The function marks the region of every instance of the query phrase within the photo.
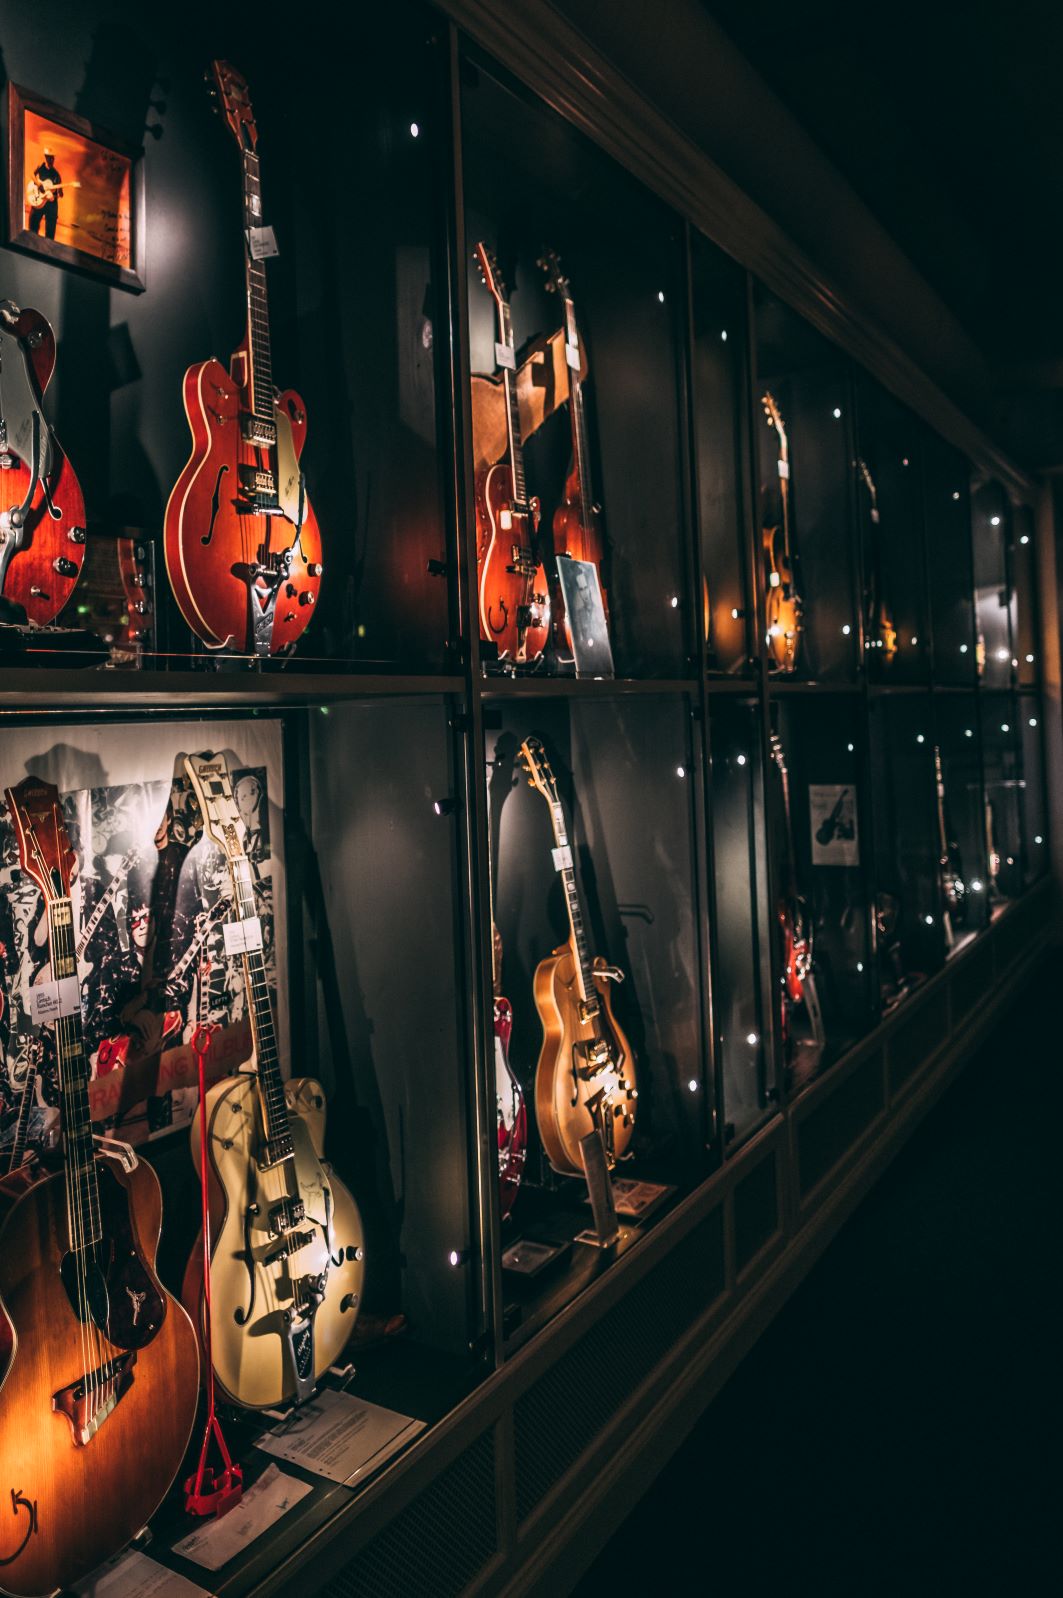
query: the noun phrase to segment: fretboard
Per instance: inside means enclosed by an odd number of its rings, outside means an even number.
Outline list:
[[[587,439],[585,409],[579,368],[571,365],[568,370],[570,393],[570,412],[574,462],[579,485],[581,516],[581,526],[589,530],[591,526],[593,496],[591,488],[590,459]],[[564,301],[566,322],[566,342],[578,357],[581,353],[573,299],[566,297]]]
[[[28,1141],[28,1135],[34,1100],[37,1071],[36,1061],[31,1059],[23,1085],[15,1131],[9,1162],[9,1171],[13,1172],[23,1165]]]
[[[503,385],[506,399],[509,452],[516,501],[522,505],[526,503],[526,484],[524,470],[522,438],[515,371],[503,365]],[[507,302],[503,299],[498,306],[500,342],[508,351],[513,352],[513,342],[510,310]]]
[[[243,170],[245,244],[248,308],[248,339],[252,409],[255,415],[262,420],[272,423],[274,415],[269,323],[265,262],[253,257],[250,246],[250,228],[262,226],[263,216],[258,156],[250,151],[243,151]]]
[[[587,940],[574,866],[564,865],[561,871],[565,892],[573,946],[576,956],[581,994],[588,1018],[599,1014],[598,992],[594,982],[592,960]],[[556,847],[571,854],[563,808],[560,803],[551,804],[551,810]]]
[[[242,956],[267,1138],[277,1158],[291,1151],[289,1121],[281,1075],[273,1012],[262,949],[247,950]],[[238,920],[245,921],[257,916],[250,863],[246,857],[230,860],[230,871]]]
[[[75,1013],[54,1022],[61,1101],[61,1115],[65,1149],[69,1239],[72,1249],[77,1250],[101,1238],[99,1198],[88,1092],[90,1068],[84,1045],[80,1005]],[[71,900],[67,897],[50,901],[48,909],[49,939],[53,979],[60,981],[78,975]]]

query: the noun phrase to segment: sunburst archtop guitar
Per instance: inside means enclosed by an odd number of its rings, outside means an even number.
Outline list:
[[[245,827],[234,798],[226,757],[209,751],[185,757],[184,766],[202,811],[205,830],[227,859],[235,912],[230,941],[242,960],[254,1047],[254,1068],[212,1086],[192,1123],[191,1147],[198,1170],[200,1158],[199,1115],[206,1113],[211,1201],[211,1329],[215,1379],[228,1398],[251,1409],[303,1402],[348,1342],[360,1309],[365,1266],[362,1224],[354,1200],[323,1159],[325,1100],[320,1084],[306,1077],[283,1083],[250,864],[244,847]],[[185,1275],[184,1299],[199,1321],[204,1313],[201,1244],[196,1244]]]
[[[797,666],[802,630],[803,603],[797,589],[792,545],[789,441],[781,413],[772,394],[765,391],[762,402],[768,423],[774,430],[778,443],[779,518],[764,526],[762,532],[765,587],[765,620],[768,654],[771,665],[778,673],[792,673]]]
[[[529,737],[521,745],[521,760],[530,783],[548,803],[555,842],[554,861],[563,883],[570,929],[569,939],[537,966],[534,982],[534,996],[544,1030],[535,1083],[536,1114],[542,1144],[552,1167],[562,1174],[583,1175],[580,1143],[596,1127],[600,1130],[609,1167],[625,1155],[634,1132],[637,1092],[634,1056],[612,1010],[611,983],[623,980],[623,973],[600,956],[590,956],[566,820],[557,782],[540,739]]]
[[[7,1320],[12,1348],[0,1395],[0,1591],[17,1595],[44,1595],[68,1587],[131,1540],[153,1515],[181,1465],[196,1411],[199,1369],[196,1338],[188,1317],[162,1286],[153,1268],[162,1210],[159,1182],[151,1168],[119,1145],[113,1158],[98,1153],[89,1116],[89,1065],[83,1041],[70,885],[74,861],[55,787],[30,776],[6,793],[18,840],[21,869],[35,880],[46,902],[53,979],[37,1011],[54,1028],[62,1111],[63,1169],[38,1179],[0,1215],[0,1315]]]
[[[189,368],[184,381],[184,405],[192,437],[192,453],[171,494],[164,519],[164,552],[171,585],[185,622],[209,648],[262,657],[291,652],[313,616],[322,577],[321,539],[300,463],[307,432],[306,408],[296,391],[274,392],[265,262],[269,231],[264,225],[257,130],[246,82],[227,62],[215,61],[211,73],[219,106],[241,154],[242,213],[248,316],[247,331],[227,370],[215,358]]]

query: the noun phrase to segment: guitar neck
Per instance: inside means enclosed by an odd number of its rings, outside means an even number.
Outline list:
[[[576,958],[579,985],[587,1019],[599,1015],[598,992],[594,982],[592,961],[586,935],[574,864],[563,864],[561,874],[565,891],[572,945]],[[564,852],[562,859],[573,859],[568,838],[563,806],[559,803],[550,803],[556,848]]]
[[[13,1172],[20,1168],[24,1160],[28,1141],[29,1128],[32,1112],[37,1074],[37,1066],[35,1061],[31,1061],[24,1081],[8,1169]]]
[[[250,246],[251,229],[261,227],[263,215],[260,176],[260,163],[256,153],[245,149],[242,154],[246,283],[248,306],[248,335],[250,407],[256,418],[272,425],[274,420],[274,407],[266,275],[264,260],[255,259]]]
[[[514,487],[514,496],[519,505],[523,505],[527,502],[519,405],[514,369],[504,365],[502,369],[503,385],[506,403],[509,455]],[[508,301],[502,299],[498,305],[498,320],[500,344],[512,353],[513,347],[511,316]]]
[[[584,398],[579,367],[569,366],[570,407],[573,459],[579,485],[581,517],[581,525],[586,529],[591,526],[593,500]],[[566,328],[566,345],[578,355],[581,350],[573,300],[569,295],[564,299]]]
[[[94,909],[88,921],[84,924],[81,935],[77,942],[76,951],[77,959],[81,959],[108,909],[113,902],[122,880],[132,863],[134,856],[128,856],[123,862]]]
[[[100,1240],[102,1233],[88,1090],[90,1069],[83,1038],[80,1003],[74,1013],[54,1022],[61,1096],[61,1115],[65,1149],[69,1241],[75,1251]],[[77,983],[77,958],[73,932],[73,910],[69,896],[48,901],[49,944],[53,977],[60,982],[70,979]]]
[[[281,1075],[273,1012],[269,994],[262,947],[244,950],[242,957],[267,1138],[274,1158],[281,1158],[292,1152],[289,1121]],[[251,866],[245,855],[229,861],[237,918],[241,923],[257,919]]]

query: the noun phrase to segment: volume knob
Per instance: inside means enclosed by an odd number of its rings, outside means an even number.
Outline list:
[[[57,556],[53,563],[54,570],[60,575],[66,577],[75,577],[78,573],[78,566],[68,558],[64,556]]]

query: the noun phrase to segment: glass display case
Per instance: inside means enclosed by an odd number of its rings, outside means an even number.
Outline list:
[[[872,1025],[867,864],[869,821],[862,778],[863,740],[859,696],[792,693],[774,703],[768,790],[776,904],[774,919],[778,981],[777,1019],[788,1085],[797,1089],[847,1048]]]
[[[973,693],[948,692],[935,695],[935,780],[937,791],[937,844],[940,867],[940,900],[937,915],[943,928],[946,956],[953,956],[987,925],[990,900],[982,778],[981,722],[979,701]]]
[[[679,696],[576,699],[520,695],[492,698],[485,707],[495,938],[496,1028],[501,1163],[505,1168],[511,1129],[522,1124],[527,1143],[522,1163],[502,1183],[502,1265],[507,1333],[520,1342],[639,1236],[641,1229],[705,1174],[713,1133],[713,1100],[699,984],[704,906],[699,902],[696,827],[701,751],[689,701]],[[602,1174],[585,1168],[587,1136],[600,1127],[620,1221],[619,1244],[603,1251],[600,1214],[588,1202]],[[523,1120],[510,1106],[523,1102]]]
[[[963,455],[935,435],[925,435],[923,457],[924,511],[933,647],[934,682],[956,686],[972,686],[978,674],[974,608],[971,533],[970,472]]]
[[[856,459],[856,493],[863,552],[863,598],[862,637],[867,672],[871,682],[928,682],[930,666],[930,633],[923,516],[923,449],[926,427],[871,379],[862,374],[857,378],[858,448]]]
[[[1049,854],[1047,844],[1047,816],[1045,796],[1044,741],[1039,698],[1023,695],[1018,702],[1021,742],[1022,778],[1023,864],[1025,884],[1030,885],[1049,870]]]
[[[1008,692],[987,692],[981,696],[983,767],[984,852],[987,863],[986,888],[990,914],[994,915],[1023,889],[1023,805],[1021,712],[1018,698]]]
[[[613,662],[597,657],[582,675],[679,677],[688,673],[701,603],[691,612],[681,395],[681,351],[686,337],[683,232],[679,219],[553,114],[471,57],[462,66],[462,113],[466,247],[468,255],[473,464],[477,482],[480,627],[485,663],[493,653],[505,669],[572,675],[574,649],[557,556],[584,561],[601,590]],[[508,568],[523,561],[530,575],[507,588]],[[516,500],[510,480],[515,446],[519,460]],[[530,611],[526,638],[518,625],[522,609]],[[524,509],[535,500],[539,519]]]
[[[710,711],[711,758],[709,792],[713,862],[714,981],[712,985],[714,1020],[722,1081],[725,1141],[738,1142],[758,1125],[778,1102],[779,1092],[771,1034],[773,1001],[770,979],[770,921],[767,902],[767,842],[764,818],[761,725],[756,701],[727,695],[712,699]]]
[[[860,616],[855,597],[854,485],[854,422],[848,363],[840,352],[779,301],[757,288],[754,296],[756,440],[760,495],[759,511],[762,625],[770,668],[781,675],[820,680],[854,679],[859,658]]]
[[[876,692],[870,700],[869,742],[872,782],[872,819],[874,831],[874,920],[879,1002],[884,1013],[915,990],[942,964],[941,887],[936,808],[934,724],[931,696],[927,693],[896,695]]]
[[[746,282],[738,267],[695,230],[690,230],[695,457],[701,545],[703,622],[709,670],[733,674],[749,672],[753,657],[750,635],[752,572],[749,566],[746,494],[742,460],[745,445],[744,398],[747,391]]]
[[[1014,655],[1013,634],[1014,630],[1013,597],[1009,567],[1011,532],[1010,506],[1004,489],[996,482],[976,483],[972,495],[973,560],[978,664],[984,686],[988,689],[1007,688],[1013,681],[1018,662]]]
[[[1024,688],[1035,688],[1040,682],[1040,667],[1038,643],[1040,621],[1037,600],[1036,550],[1034,544],[1035,527],[1033,513],[1027,506],[1013,506],[1011,559],[1014,582],[1014,623],[1013,640],[1018,682]]]

